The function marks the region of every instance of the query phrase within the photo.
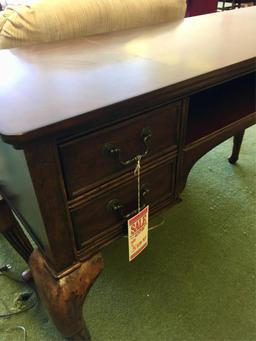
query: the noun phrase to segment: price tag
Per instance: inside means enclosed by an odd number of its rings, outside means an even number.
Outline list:
[[[147,206],[141,211],[136,215],[128,220],[128,235],[129,257],[129,261],[131,261],[137,256],[147,247],[148,243],[148,222],[149,210],[149,206]]]

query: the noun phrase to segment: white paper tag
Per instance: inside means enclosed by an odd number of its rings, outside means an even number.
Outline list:
[[[148,224],[149,210],[149,206],[147,206],[141,211],[136,215],[128,220],[128,235],[129,257],[129,261],[131,261],[138,255],[147,247],[148,243]]]

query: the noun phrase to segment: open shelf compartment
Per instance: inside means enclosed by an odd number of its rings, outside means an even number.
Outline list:
[[[199,93],[194,94],[190,98],[190,102],[188,116],[188,120],[186,138],[186,145],[210,134],[215,131],[225,127],[231,123],[244,117],[254,112],[256,107],[255,86],[256,73],[251,73],[244,76],[219,85],[219,86],[211,88]]]

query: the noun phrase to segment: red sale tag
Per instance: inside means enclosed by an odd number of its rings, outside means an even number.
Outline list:
[[[149,210],[149,206],[148,206],[143,209],[143,210],[133,217],[128,220],[128,235],[129,257],[129,261],[131,261],[138,255],[147,247],[148,243],[148,222]]]

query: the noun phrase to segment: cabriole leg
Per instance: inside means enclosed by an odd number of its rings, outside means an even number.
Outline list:
[[[35,283],[39,294],[45,305],[56,327],[65,338],[69,340],[91,340],[90,335],[86,327],[82,310],[84,301],[88,293],[90,288],[100,273],[103,268],[103,260],[101,254],[97,254],[90,259],[82,263],[79,268],[59,279],[54,278],[48,269],[45,259],[39,251],[35,250],[30,257],[29,262],[33,277]]]
[[[240,150],[244,135],[245,131],[243,130],[234,136],[233,141],[233,147],[232,154],[228,159],[231,164],[235,164],[237,161],[239,157],[239,154]]]

